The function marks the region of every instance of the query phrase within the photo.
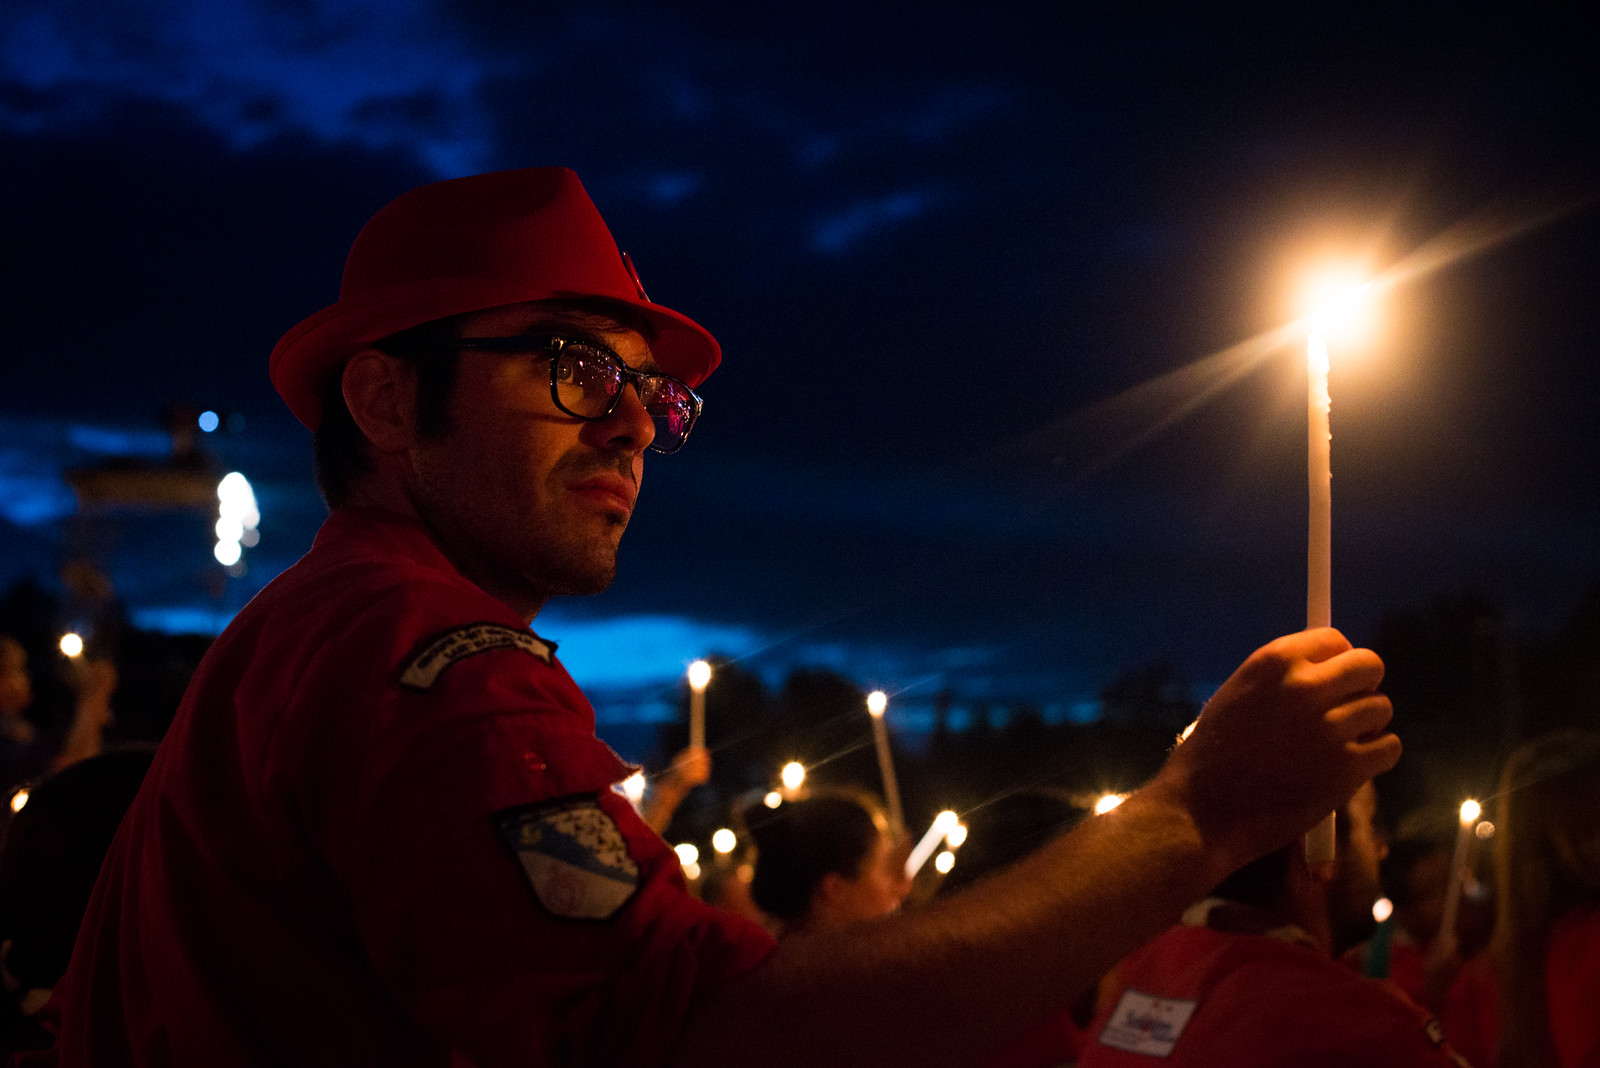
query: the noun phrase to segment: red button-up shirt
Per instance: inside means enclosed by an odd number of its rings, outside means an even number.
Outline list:
[[[59,1017],[58,1063],[75,1066],[312,1064],[491,1065],[652,1064],[664,1058],[696,993],[758,964],[774,944],[758,927],[705,906],[687,894],[676,855],[611,788],[632,770],[595,737],[593,710],[558,661],[512,610],[460,576],[416,523],[380,511],[340,509],[326,522],[309,554],[260,593],[222,634],[202,663],[104,865],[71,964],[46,1014]]]

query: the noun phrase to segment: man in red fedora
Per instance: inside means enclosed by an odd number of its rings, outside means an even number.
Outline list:
[[[55,994],[61,1064],[234,1064],[541,1065],[966,1063],[1066,1002],[1235,867],[1290,840],[1399,756],[1377,658],[1328,629],[1282,638],[1252,655],[1212,700],[1192,737],[1145,790],[1004,874],[935,910],[873,923],[849,936],[794,937],[778,949],[758,927],[692,899],[672,852],[612,788],[632,770],[595,738],[593,711],[531,622],[549,596],[603,590],[639,491],[645,451],[681,448],[701,411],[694,389],[720,361],[718,343],[691,319],[651,302],[575,176],[554,167],[489,174],[420,187],[382,209],[355,240],[337,303],[292,328],[272,353],[271,378],[291,409],[315,434],[320,482],[332,512],[310,552],[243,609],[204,660],[105,865],[67,976]]]

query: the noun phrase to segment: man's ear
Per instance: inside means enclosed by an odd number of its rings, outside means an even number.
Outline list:
[[[397,453],[410,448],[415,439],[416,374],[410,365],[377,349],[367,348],[356,353],[345,365],[341,380],[342,394],[353,421],[378,453]]]

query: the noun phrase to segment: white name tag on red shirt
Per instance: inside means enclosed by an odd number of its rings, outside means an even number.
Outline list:
[[[1130,989],[1124,992],[1098,1039],[1100,1044],[1129,1052],[1156,1057],[1169,1056],[1197,1006],[1197,1001],[1161,998]]]

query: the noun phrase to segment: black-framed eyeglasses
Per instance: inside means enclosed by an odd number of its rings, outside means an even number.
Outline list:
[[[674,453],[684,444],[702,409],[702,400],[687,384],[669,375],[641,372],[627,365],[617,353],[599,342],[556,334],[441,339],[438,346],[501,354],[539,354],[550,359],[551,398],[560,410],[582,420],[596,420],[610,415],[616,408],[625,385],[632,383],[654,424],[655,434],[649,448],[662,453]]]

